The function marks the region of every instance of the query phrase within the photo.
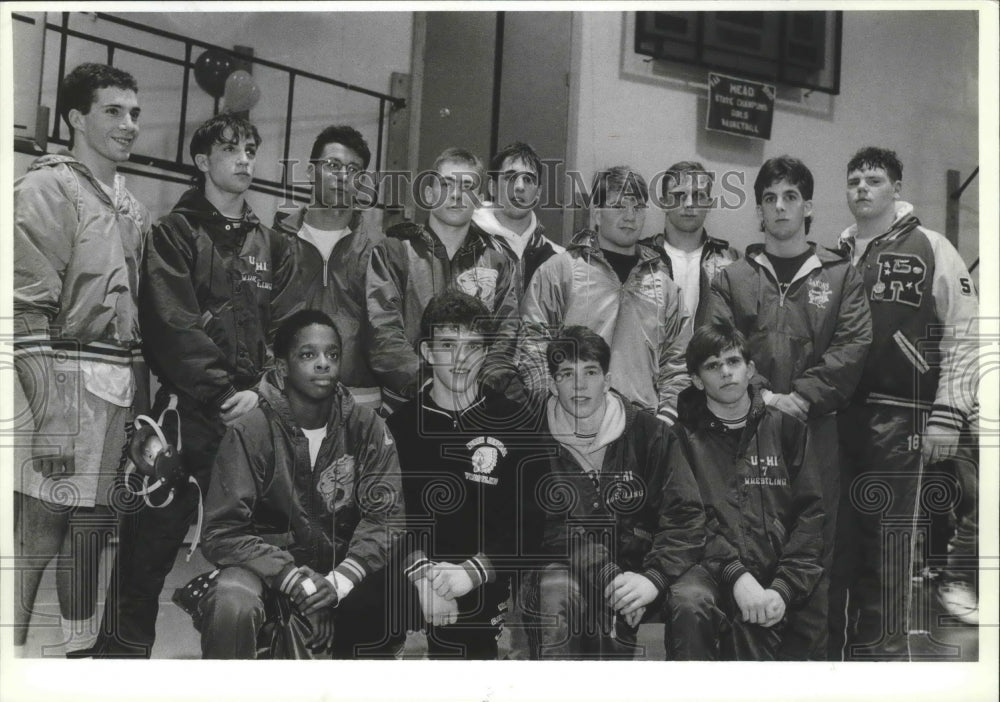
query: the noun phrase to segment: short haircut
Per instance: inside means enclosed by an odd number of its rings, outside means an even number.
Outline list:
[[[109,87],[138,92],[137,82],[131,74],[110,65],[94,63],[82,63],[75,68],[63,78],[60,88],[60,115],[69,126],[69,112],[75,108],[82,114],[88,114],[95,99],[97,90]],[[73,129],[70,124],[71,134]]]
[[[480,299],[457,290],[452,289],[431,298],[421,317],[420,326],[420,340],[431,341],[435,329],[442,326],[455,327],[463,327],[486,336],[492,335],[496,329],[496,325],[488,308]]]
[[[902,180],[903,165],[894,151],[872,146],[868,146],[857,151],[848,163],[847,168],[848,174],[856,170],[882,168],[893,182]]]
[[[315,162],[320,158],[326,146],[335,143],[340,144],[356,153],[362,160],[364,169],[368,168],[371,157],[370,149],[366,141],[355,128],[345,125],[331,125],[322,130],[314,141],[310,154],[310,162]]]
[[[293,350],[296,336],[300,331],[309,326],[316,324],[333,329],[338,345],[342,345],[342,338],[335,324],[327,314],[317,309],[304,309],[293,314],[283,321],[275,333],[273,345],[274,358],[287,359],[289,353]]]
[[[593,207],[603,207],[616,205],[621,198],[630,196],[642,203],[648,203],[649,195],[648,185],[642,175],[629,165],[620,165],[597,171],[592,185],[591,200]],[[618,197],[613,202],[609,202],[610,193],[618,193]]]
[[[730,349],[737,349],[746,361],[750,360],[746,337],[730,323],[717,321],[707,323],[696,328],[687,347],[685,358],[688,371],[692,375],[697,374],[702,364],[712,356],[717,356]]]
[[[504,147],[494,155],[490,162],[488,175],[491,180],[496,181],[503,168],[504,162],[508,160],[522,160],[540,179],[542,171],[542,165],[539,156],[531,146],[523,142],[517,141]]]
[[[782,180],[786,180],[789,184],[797,187],[804,200],[811,200],[814,192],[814,180],[811,172],[800,159],[786,155],[769,159],[761,166],[754,183],[755,200],[757,205],[761,205],[763,192],[767,188]],[[812,217],[808,216],[805,220],[805,228],[807,235],[811,226]]]
[[[708,181],[710,191],[716,177],[714,172],[708,171],[701,162],[690,160],[683,160],[668,167],[665,175],[661,184],[661,192],[663,199],[667,199],[671,181],[679,184],[685,174],[690,174],[693,178],[697,175],[705,175]]]
[[[470,171],[474,172],[477,178],[474,189],[477,192],[481,192],[485,178],[485,167],[480,157],[468,150],[456,147],[451,147],[444,150],[434,161],[433,168],[435,172],[440,173],[440,170],[444,163],[451,162],[465,165],[469,167]]]
[[[241,140],[251,140],[259,147],[262,141],[256,126],[247,120],[231,113],[224,112],[211,118],[199,126],[192,137],[189,148],[190,155],[194,162],[197,154],[210,154],[213,146],[226,143],[237,143]],[[204,190],[205,176],[199,169],[194,178],[196,185]]]
[[[593,361],[599,364],[604,374],[609,373],[611,350],[607,342],[598,334],[588,327],[581,325],[570,325],[562,329],[558,336],[549,342],[546,352],[546,358],[549,374],[554,377],[560,364],[567,362],[572,363]]]

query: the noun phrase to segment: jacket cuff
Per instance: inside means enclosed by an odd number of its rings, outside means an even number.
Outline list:
[[[966,414],[960,410],[943,404],[933,404],[931,408],[931,412],[927,422],[927,426],[935,426],[960,432],[966,424],[968,419]]]
[[[353,558],[349,557],[341,562],[333,571],[338,573],[350,580],[352,584],[356,586],[364,579],[367,574],[363,564]]]
[[[598,592],[603,593],[607,586],[611,584],[615,578],[623,573],[622,569],[612,561],[608,561],[597,573],[596,583],[599,589]]]
[[[739,559],[727,563],[722,572],[722,581],[731,588],[742,575],[749,572]]]
[[[418,550],[413,552],[406,560],[403,570],[404,575],[409,579],[411,583],[415,584],[420,580],[426,577],[430,568],[435,562],[430,560],[422,550]]]
[[[290,596],[296,586],[305,578],[301,574],[298,567],[293,564],[284,567],[275,579],[278,591]]]
[[[793,599],[791,586],[786,581],[780,578],[775,578],[772,582],[770,588],[776,591],[781,596],[784,601],[786,606],[790,605]]]
[[[461,566],[465,569],[473,583],[474,587],[478,587],[488,582],[493,582],[496,578],[492,563],[483,553],[479,553],[463,562]]]
[[[666,579],[659,571],[652,568],[648,568],[638,573],[641,575],[651,581],[657,588],[661,594],[666,590],[667,586]]]
[[[237,389],[233,386],[229,386],[223,393],[215,398],[213,402],[216,408],[221,410],[221,407],[226,401],[237,393]]]
[[[657,412],[656,418],[666,423],[668,427],[672,427],[677,422],[677,414],[672,410],[668,409],[664,409]]]

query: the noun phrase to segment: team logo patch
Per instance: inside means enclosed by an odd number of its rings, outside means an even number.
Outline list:
[[[812,278],[808,280],[808,302],[814,306],[821,310],[825,309],[830,300],[832,289],[828,282],[820,278]]]
[[[456,279],[457,286],[462,292],[479,298],[491,311],[493,307],[498,275],[498,271],[489,268],[479,267],[474,267],[460,273]]]
[[[387,428],[384,431],[384,437],[383,442],[386,447],[394,445],[394,440],[391,434]]]
[[[465,472],[465,479],[494,486],[498,483],[498,479],[490,475],[496,467],[500,457],[507,455],[507,450],[501,441],[492,437],[479,436],[466,444],[467,448],[472,451],[471,462],[473,466],[473,473]]]
[[[881,253],[878,258],[878,278],[871,290],[871,300],[875,302],[895,302],[918,308],[921,304],[923,284],[927,275],[927,267],[922,258],[914,254],[890,253]]]
[[[329,513],[333,513],[350,502],[352,498],[355,478],[355,458],[350,455],[344,455],[333,462],[322,471],[317,482],[317,489]]]

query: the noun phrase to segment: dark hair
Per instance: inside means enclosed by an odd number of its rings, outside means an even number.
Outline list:
[[[609,193],[614,192],[619,193],[619,199],[630,196],[643,203],[648,203],[649,195],[648,185],[642,175],[630,166],[624,165],[618,165],[597,172],[592,185],[591,200],[592,207],[603,207],[619,203],[608,201]]]
[[[262,141],[256,126],[247,120],[230,113],[222,113],[211,118],[199,126],[192,137],[189,148],[190,155],[193,161],[198,154],[210,154],[212,147],[219,144],[236,143],[240,140],[253,140],[257,147],[261,146]],[[204,189],[205,181],[205,174],[198,170],[194,178],[195,183],[200,189]]]
[[[468,150],[456,147],[451,147],[444,150],[435,160],[433,166],[433,170],[439,174],[443,163],[450,162],[463,164],[467,165],[476,176],[476,181],[473,188],[473,192],[481,193],[485,177],[485,167],[480,157]]]
[[[488,336],[495,332],[496,326],[490,311],[480,299],[457,290],[449,290],[431,298],[421,317],[420,326],[420,336],[422,340],[431,340],[435,328],[443,326],[465,327]]]
[[[111,87],[138,92],[136,79],[130,74],[113,66],[95,63],[82,63],[75,68],[63,78],[59,91],[60,106],[60,115],[70,127],[71,135],[74,131],[69,122],[69,112],[75,108],[82,114],[88,114],[96,97],[95,92],[100,89]]]
[[[287,358],[288,354],[292,351],[296,336],[302,329],[315,324],[329,327],[334,331],[338,344],[342,345],[342,338],[335,324],[327,314],[317,309],[304,309],[293,314],[283,321],[275,333],[273,345],[274,358]]]
[[[507,160],[520,160],[527,164],[535,173],[536,177],[541,178],[542,165],[539,156],[531,146],[523,142],[517,141],[504,147],[494,155],[489,164],[488,176],[491,180],[496,181],[503,168],[503,163]]]
[[[685,358],[688,371],[691,375],[695,375],[706,360],[712,356],[717,356],[730,349],[737,349],[746,361],[750,361],[747,341],[745,336],[729,322],[710,322],[696,328],[687,347]]]
[[[857,151],[848,163],[847,170],[848,175],[853,171],[867,168],[872,169],[879,168],[884,169],[892,181],[902,181],[903,165],[894,151],[872,146],[868,146]]]
[[[580,325],[571,325],[563,328],[557,337],[549,342],[546,352],[546,360],[550,376],[555,376],[560,364],[566,362],[574,363],[578,362],[597,361],[605,375],[609,371],[611,350],[607,342],[598,334],[586,326]]]
[[[769,159],[762,165],[755,180],[754,185],[755,200],[757,205],[761,205],[763,193],[765,189],[782,180],[798,188],[804,200],[812,200],[814,188],[814,180],[811,172],[800,159],[785,155]],[[805,228],[807,235],[810,229],[812,217],[808,216],[805,220]]]
[[[709,191],[714,183],[715,177],[714,172],[708,171],[700,161],[684,160],[669,166],[663,179],[661,185],[661,193],[664,200],[668,199],[669,182],[672,181],[679,183],[685,174],[691,174],[693,177],[697,175],[703,175],[707,177],[709,184]]]
[[[310,162],[314,162],[320,158],[324,149],[328,144],[337,143],[355,152],[362,160],[364,169],[368,168],[371,157],[370,149],[366,141],[355,128],[345,125],[331,125],[322,130],[314,141],[310,155]]]

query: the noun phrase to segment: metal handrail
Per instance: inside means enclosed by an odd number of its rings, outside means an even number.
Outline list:
[[[71,36],[107,47],[109,65],[113,63],[115,51],[125,51],[171,64],[184,67],[181,102],[181,109],[176,156],[174,161],[133,153],[130,162],[149,166],[190,177],[195,171],[194,167],[183,162],[188,87],[190,83],[190,73],[194,66],[192,59],[193,48],[216,49],[235,56],[238,60],[253,63],[286,73],[289,81],[283,151],[283,162],[288,164],[291,138],[291,111],[296,77],[301,77],[378,99],[378,139],[375,158],[376,171],[382,164],[382,144],[386,115],[386,103],[397,109],[407,106],[405,99],[358,86],[325,76],[254,56],[237,56],[224,47],[105,13],[93,13],[96,17],[115,24],[183,43],[184,47],[184,60],[89,34],[69,27],[70,12],[63,12],[61,24],[46,22],[45,29],[60,34],[59,67],[60,81],[66,70],[67,39]],[[289,172],[285,168],[281,182],[257,178],[251,186],[252,190],[278,196],[289,196],[298,201],[308,201],[311,192],[308,187],[295,186],[288,183]],[[61,137],[60,96],[57,92],[56,113],[53,130],[47,141],[68,146],[68,140]],[[31,24],[36,22],[24,14],[12,13],[12,19]],[[156,174],[134,169],[125,171],[153,177],[160,177]],[[185,182],[177,178],[162,178],[174,182]],[[26,150],[17,143],[14,147],[21,152]]]

